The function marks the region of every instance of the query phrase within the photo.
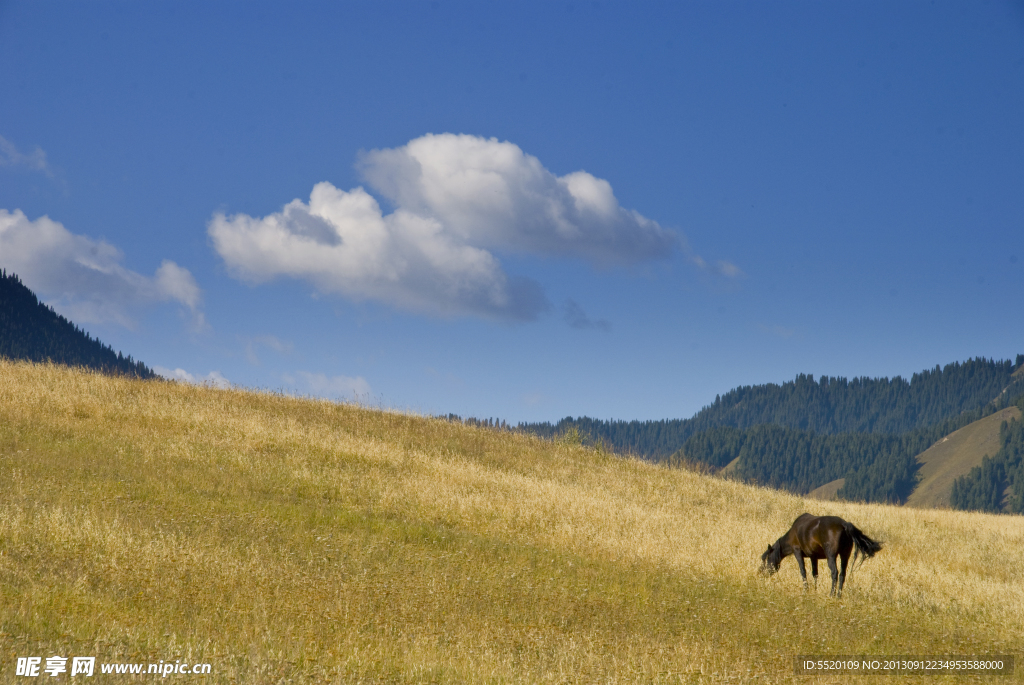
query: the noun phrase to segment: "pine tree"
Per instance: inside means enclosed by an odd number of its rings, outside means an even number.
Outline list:
[[[145,365],[103,344],[39,301],[35,294],[20,281],[17,276],[0,270],[0,357],[87,367],[109,374],[124,375],[147,379],[155,377],[155,373]]]

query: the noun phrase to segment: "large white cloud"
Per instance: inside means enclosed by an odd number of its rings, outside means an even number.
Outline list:
[[[359,167],[370,185],[398,206],[419,215],[436,217],[450,233],[470,244],[487,249],[511,250],[541,255],[569,255],[601,263],[632,263],[667,256],[676,242],[675,235],[634,211],[621,208],[608,182],[581,170],[559,177],[544,168],[537,158],[524,152],[513,143],[467,135],[440,134],[420,137],[397,149],[375,150],[362,156]]]
[[[201,291],[188,270],[166,259],[150,278],[125,268],[121,263],[124,254],[111,244],[70,233],[62,224],[45,216],[30,221],[20,209],[10,212],[0,208],[0,266],[18,275],[25,284],[77,323],[95,323],[113,321],[128,327],[134,326],[133,315],[141,308],[159,302],[177,302],[189,311],[195,326],[202,326]]]
[[[374,151],[363,155],[359,165],[370,187],[395,204],[395,211],[385,215],[376,199],[360,187],[345,192],[324,181],[314,187],[308,204],[295,199],[277,213],[264,217],[214,215],[208,228],[214,247],[235,276],[256,284],[282,275],[307,280],[322,292],[338,294],[356,300],[370,299],[409,310],[444,316],[471,314],[503,319],[530,320],[550,306],[537,283],[505,274],[496,252],[578,257],[596,264],[629,264],[669,255],[676,243],[676,236],[640,214],[620,207],[608,182],[581,171],[557,177],[512,143],[464,135],[443,134],[423,136],[400,148]]]

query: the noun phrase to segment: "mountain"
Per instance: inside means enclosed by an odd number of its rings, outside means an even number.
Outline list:
[[[824,434],[859,433],[899,434],[932,426],[971,410],[980,410],[1002,393],[1024,393],[1024,377],[1014,377],[1013,372],[1024,364],[1024,355],[1018,355],[1016,363],[978,358],[918,372],[908,381],[902,378],[847,378],[822,376],[817,382],[812,375],[799,374],[793,381],[777,384],[742,386],[720,396],[690,419],[673,419],[653,421],[605,421],[588,417],[567,417],[556,423],[519,424],[519,428],[544,437],[554,437],[573,427],[593,441],[600,441],[614,450],[656,460],[664,459],[679,451],[691,436],[722,426],[744,429],[767,424]]]
[[[108,374],[129,376],[147,379],[155,377],[155,373],[144,364],[125,356],[90,336],[67,319],[39,301],[35,294],[12,273],[0,270],[0,357],[37,362],[50,362],[71,366],[81,366]]]
[[[550,438],[574,430],[591,442],[653,460],[694,464],[714,470],[727,469],[729,477],[804,494],[831,483],[839,498],[903,504],[915,489],[922,464],[915,458],[937,441],[955,431],[1011,405],[1024,393],[1024,355],[1018,355],[1015,363],[977,358],[915,373],[909,381],[902,378],[842,378],[799,375],[789,383],[739,387],[720,397],[689,419],[640,422],[602,421],[585,417],[564,419],[556,424],[520,424],[521,429]]]

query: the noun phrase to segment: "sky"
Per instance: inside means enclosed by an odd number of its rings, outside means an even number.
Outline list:
[[[605,419],[686,418],[735,386],[789,381],[797,375],[894,377],[976,357],[1014,360],[1024,343],[1024,3],[1018,2],[415,2],[0,2],[0,267],[15,273],[47,303],[91,334],[170,378],[315,396],[410,412],[533,422],[583,415]]]

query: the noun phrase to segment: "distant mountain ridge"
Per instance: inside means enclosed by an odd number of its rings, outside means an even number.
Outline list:
[[[979,410],[1005,392],[1010,395],[1024,393],[1024,375],[1014,378],[1012,373],[1024,363],[1024,355],[1018,355],[1016,363],[978,358],[961,363],[957,362],[916,373],[907,381],[901,377],[872,379],[865,377],[853,379],[823,376],[817,382],[812,375],[801,374],[786,383],[738,387],[719,397],[691,418],[648,421],[625,421],[567,417],[556,423],[521,423],[518,428],[546,437],[559,436],[572,426],[592,441],[600,441],[619,452],[635,454],[653,460],[664,459],[678,452],[692,435],[723,426],[744,429],[767,424],[824,434],[857,433],[899,434],[935,425],[970,410]]]
[[[839,498],[903,503],[917,485],[919,464],[915,457],[945,435],[1015,403],[1024,393],[1024,355],[1018,355],[1015,363],[979,358],[922,371],[907,381],[902,378],[815,378],[803,374],[781,385],[741,386],[721,396],[690,419],[640,422],[605,421],[568,417],[555,424],[520,424],[520,429],[551,437],[575,430],[589,442],[601,443],[617,451],[659,461],[686,462],[717,471],[728,465],[731,477],[803,494],[842,478]]]
[[[84,332],[71,322],[41,302],[33,292],[21,282],[15,274],[0,270],[0,357],[35,362],[50,362],[72,366],[80,366],[115,375],[123,375],[147,379],[156,377],[155,373],[144,364],[120,353]]]

